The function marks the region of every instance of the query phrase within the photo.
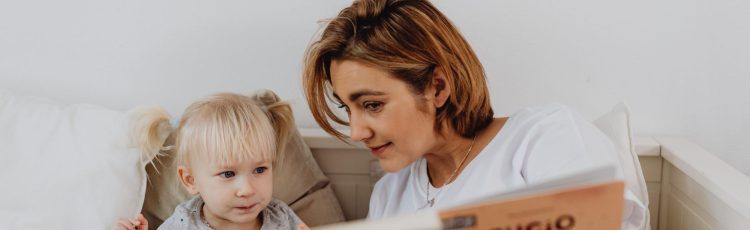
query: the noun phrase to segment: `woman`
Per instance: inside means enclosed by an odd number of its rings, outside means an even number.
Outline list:
[[[421,209],[448,207],[480,197],[531,184],[553,177],[617,161],[613,144],[592,125],[567,108],[556,104],[522,110],[510,117],[494,118],[483,67],[470,46],[448,19],[428,1],[408,0],[376,0],[372,1],[355,1],[328,24],[318,41],[312,44],[306,55],[304,71],[304,85],[307,101],[318,124],[329,133],[341,139],[347,137],[333,128],[331,121],[351,127],[350,138],[368,146],[387,174],[374,187],[368,218],[375,219],[413,212]],[[645,217],[643,204],[626,191],[626,211],[623,226],[644,227]],[[349,120],[338,117],[328,104],[329,99],[346,111]]]

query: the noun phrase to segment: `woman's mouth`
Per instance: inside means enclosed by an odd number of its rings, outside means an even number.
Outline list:
[[[392,143],[390,142],[387,143],[379,146],[369,147],[370,148],[373,155],[378,156],[382,155],[386,148],[392,145]]]

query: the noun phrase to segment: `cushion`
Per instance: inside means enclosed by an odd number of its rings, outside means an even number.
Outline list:
[[[302,197],[298,200],[292,203],[291,207],[300,218],[309,226],[317,226],[341,222],[345,221],[345,218],[339,202],[332,188],[332,184],[328,184],[324,187],[314,191]]]
[[[143,214],[149,222],[149,229],[157,229],[159,225],[171,215],[177,205],[191,198],[191,196],[181,185],[178,178],[176,165],[174,163],[175,158],[172,152],[165,151],[154,159],[154,163],[147,166],[146,170],[148,174],[148,181],[145,199],[143,206]],[[171,135],[165,142],[165,146],[170,146],[174,144],[174,139]]]
[[[324,174],[313,157],[310,149],[303,140],[298,130],[294,127],[290,132],[285,145],[281,148],[284,152],[279,156],[274,173],[274,183],[273,196],[287,203],[309,227],[345,221],[343,211],[332,189],[328,178]],[[262,105],[270,105],[281,100],[273,91],[259,91],[252,97]]]
[[[614,106],[611,111],[603,115],[593,122],[601,131],[611,139],[618,154],[618,158],[623,168],[623,173],[627,189],[633,193],[641,201],[645,207],[648,207],[648,194],[646,184],[638,157],[634,147],[630,122],[630,112],[626,104],[621,102]],[[644,227],[649,227],[649,219],[648,208],[645,214],[646,219]]]
[[[274,180],[273,197],[286,202],[308,226],[313,226],[344,221],[343,211],[329,184],[329,179],[325,176],[312,156],[310,149],[304,142],[296,128],[291,130],[284,146],[280,148],[284,152],[280,152],[274,170]],[[149,220],[149,224],[152,229],[169,217],[176,206],[190,197],[179,184],[173,162],[174,158],[170,153],[157,157],[154,167],[148,167],[150,181],[144,206],[144,214]],[[252,96],[260,105],[269,105],[280,100],[272,91],[261,91]]]
[[[330,181],[324,174],[313,157],[309,148],[303,140],[297,129],[293,130],[285,147],[286,151],[285,155],[277,165],[280,170],[274,171],[274,197],[286,202],[305,223],[310,227],[327,224],[345,221],[345,217],[342,208],[331,187]]]
[[[85,104],[63,104],[39,97],[21,96],[0,90],[0,160],[0,178],[3,194],[0,198],[0,229],[110,229],[117,219],[123,217],[133,217],[141,211],[146,188],[146,176],[145,165],[151,160],[152,154],[143,154],[129,134],[137,125],[141,109],[128,112],[109,109],[100,106]]]

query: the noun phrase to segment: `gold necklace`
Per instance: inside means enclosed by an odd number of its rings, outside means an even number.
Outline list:
[[[465,162],[474,145],[476,136],[474,136],[471,143],[469,148],[465,154],[465,155],[459,164],[449,177],[448,179],[440,188],[435,194],[435,196],[431,200],[429,195],[430,191],[430,187],[429,172],[427,175],[427,184],[426,182],[427,188],[426,186],[427,194],[427,203],[429,207],[433,207],[435,203],[435,200],[437,196],[447,184],[451,183],[456,175],[456,174]]]

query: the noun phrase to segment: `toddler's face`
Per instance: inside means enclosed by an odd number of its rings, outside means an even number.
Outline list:
[[[268,205],[272,198],[272,163],[268,160],[258,161],[246,160],[241,162],[235,162],[230,165],[221,165],[209,163],[211,161],[195,162],[191,165],[195,188],[205,202],[203,210],[206,219],[210,221],[224,221],[235,224],[252,224],[257,218],[259,213]]]

